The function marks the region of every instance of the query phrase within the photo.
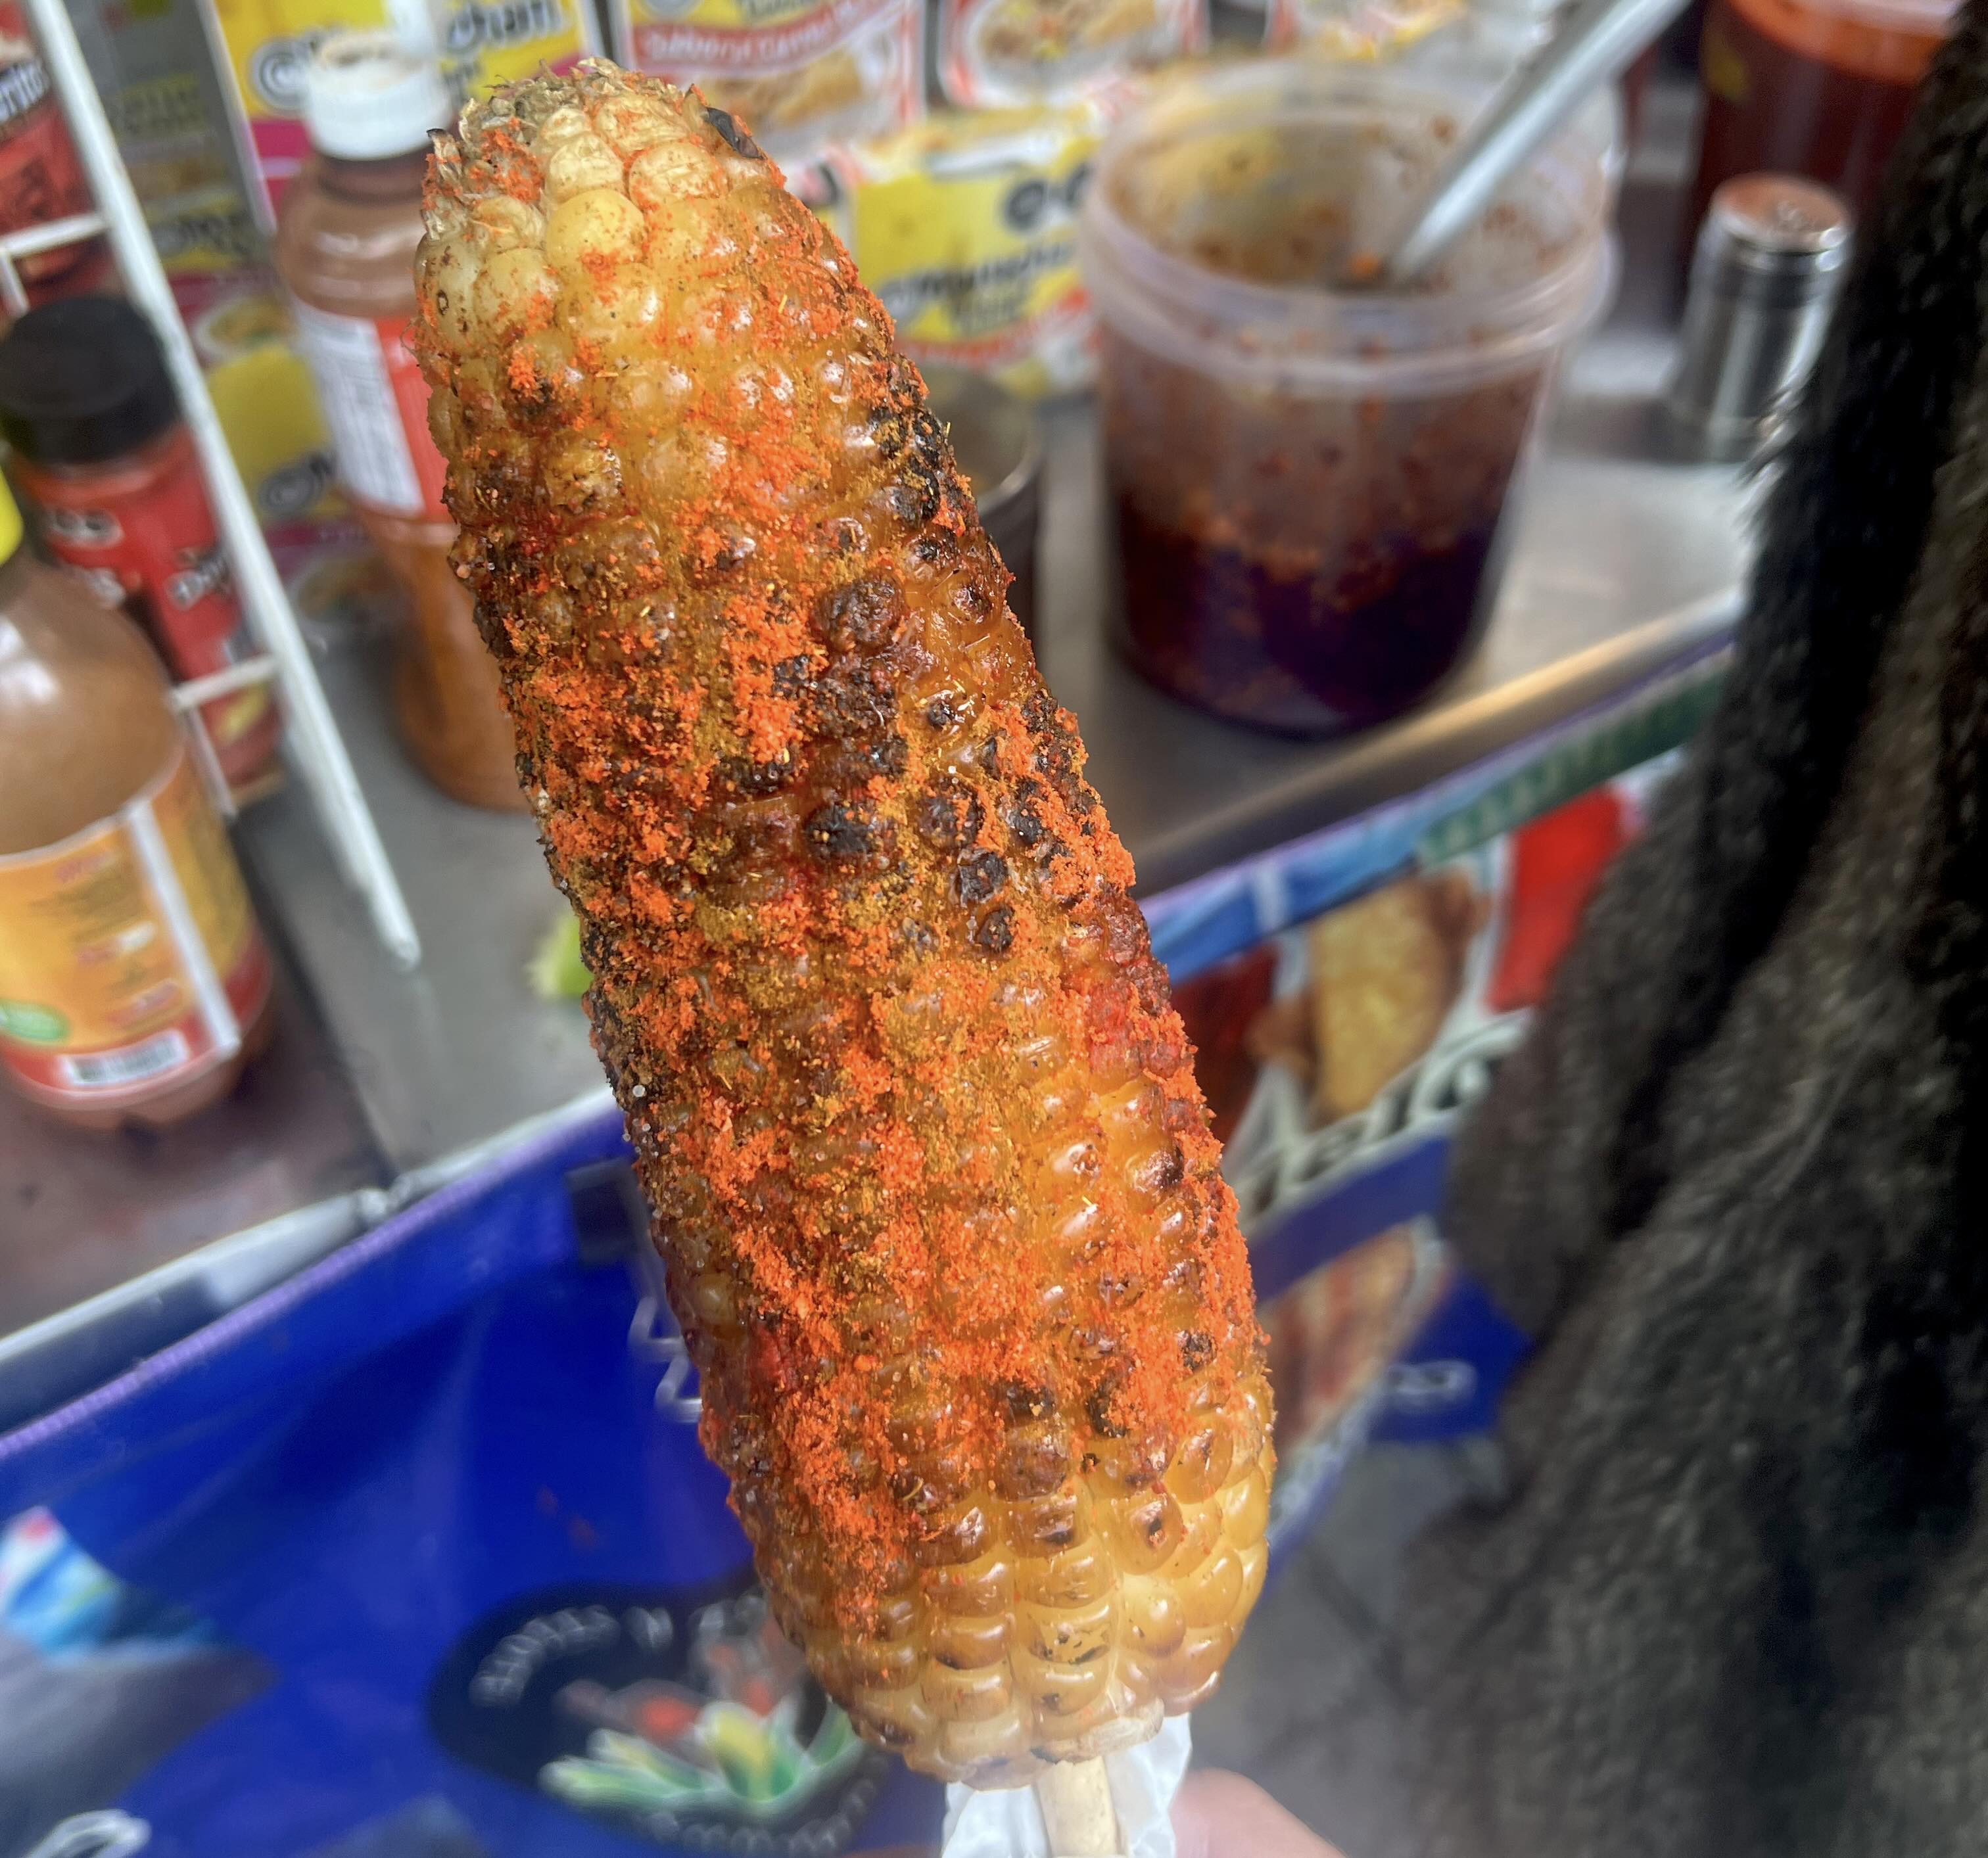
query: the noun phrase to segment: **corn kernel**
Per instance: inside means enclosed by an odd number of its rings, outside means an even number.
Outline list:
[[[474,308],[482,343],[502,345],[538,326],[550,315],[556,292],[556,279],[541,251],[521,247],[492,255],[484,266],[475,286]]]
[[[545,165],[544,197],[556,206],[593,189],[620,190],[624,179],[622,160],[605,140],[587,131],[563,140],[553,149]]]
[[[553,268],[564,277],[576,279],[589,275],[592,266],[632,257],[641,252],[647,230],[641,210],[624,194],[610,187],[597,185],[567,196],[553,211],[546,221],[545,253]]]

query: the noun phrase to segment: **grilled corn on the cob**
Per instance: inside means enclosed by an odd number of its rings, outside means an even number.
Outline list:
[[[550,865],[581,920],[596,1040],[627,1116],[705,1399],[703,1427],[781,1620],[864,1734],[938,1775],[999,1785],[1137,1741],[1210,1691],[1264,1574],[1270,1417],[1246,1258],[1183,1036],[1069,718],[1045,693],[923,386],[847,258],[730,117],[669,86],[595,63],[508,88],[438,140],[428,193],[418,340],[480,626],[499,662]]]

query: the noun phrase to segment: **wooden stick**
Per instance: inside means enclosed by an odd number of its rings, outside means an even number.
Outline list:
[[[1056,1763],[1033,1783],[1043,1816],[1051,1858],[1113,1858],[1121,1851],[1118,1827],[1102,1759]]]

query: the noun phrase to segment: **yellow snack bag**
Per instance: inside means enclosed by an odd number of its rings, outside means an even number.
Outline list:
[[[244,167],[248,171],[258,213],[265,228],[273,228],[276,201],[308,152],[300,114],[303,73],[315,43],[335,30],[393,29],[410,43],[431,47],[440,56],[462,102],[546,66],[561,71],[596,49],[589,0],[203,0],[223,72]]]
[[[1084,386],[1091,375],[1092,316],[1075,258],[1075,213],[1108,117],[1100,102],[1081,100],[1070,103],[943,116],[881,142],[832,151],[826,161],[828,198],[816,205],[845,240],[864,279],[893,316],[901,344],[917,360],[948,362],[991,374],[1015,390],[1037,397]]]
[[[194,0],[71,0],[68,9],[123,161],[169,279],[209,278],[252,268],[262,259],[261,243],[237,170],[228,127],[225,95],[209,56]]]
[[[208,376],[208,388],[237,464],[265,526],[276,529],[342,513],[324,423],[306,367],[287,338],[246,348],[211,368]]]
[[[925,0],[609,0],[612,35],[618,54],[627,66],[683,84],[698,83],[707,100],[738,115],[768,153],[784,163],[810,159],[830,141],[884,136],[918,120],[923,112]]]

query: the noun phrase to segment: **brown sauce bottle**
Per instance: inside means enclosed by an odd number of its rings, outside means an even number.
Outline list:
[[[1947,0],[1712,0],[1702,41],[1701,61],[1706,97],[1699,157],[1681,253],[1685,262],[1716,187],[1736,175],[1764,171],[1795,174],[1822,182],[1846,198],[1861,221],[1874,208],[1889,160],[1910,117],[1918,85],[1950,27],[1952,8]]]
[[[515,741],[492,663],[475,629],[471,601],[448,559],[455,530],[441,498],[444,467],[426,427],[427,390],[404,339],[416,307],[412,275],[429,133],[455,114],[438,69],[382,32],[338,34],[317,48],[306,74],[304,118],[314,152],[282,197],[275,252],[337,453],[340,478],[368,533],[411,599],[413,623],[399,650],[393,684],[395,713],[404,745],[423,772],[447,794],[472,805],[516,811],[524,805],[515,770]]]
[[[232,851],[201,779],[154,651],[129,618],[100,604],[75,579],[36,560],[22,544],[19,508],[0,485],[0,1074],[32,1103],[63,1120],[93,1129],[170,1125],[226,1096],[270,1032],[272,969]]]

